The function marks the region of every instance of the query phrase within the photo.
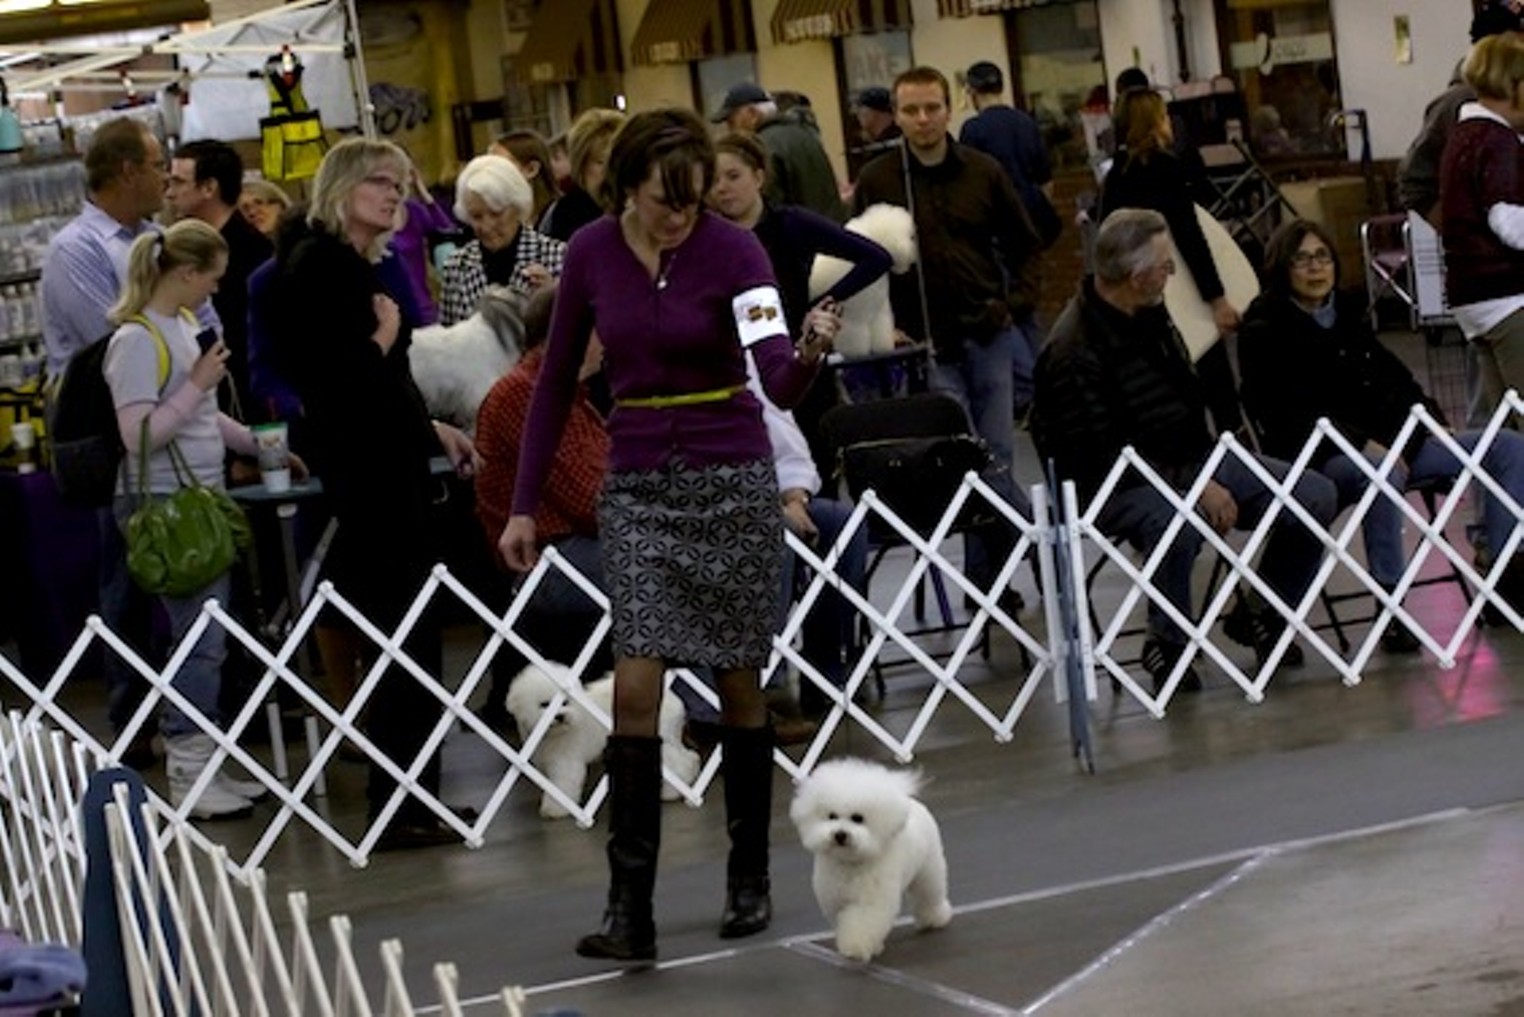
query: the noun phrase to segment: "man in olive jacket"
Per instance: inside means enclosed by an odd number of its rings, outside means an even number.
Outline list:
[[[810,209],[839,223],[845,221],[846,210],[834,171],[817,133],[795,118],[779,116],[778,107],[769,93],[754,83],[744,82],[730,88],[712,122],[726,124],[732,131],[754,134],[767,150],[769,157],[765,196],[773,205],[792,205]]]

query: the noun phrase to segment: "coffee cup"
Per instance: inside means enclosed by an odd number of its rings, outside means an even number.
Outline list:
[[[34,425],[28,420],[11,424],[11,433],[13,449],[17,462],[17,473],[30,473],[36,470],[35,448],[36,444],[36,433]]]
[[[287,424],[283,422],[256,425],[251,429],[257,446],[259,472],[265,488],[272,493],[281,493],[289,490],[291,486],[290,461]]]

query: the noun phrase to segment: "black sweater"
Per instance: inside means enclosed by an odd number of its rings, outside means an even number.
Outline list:
[[[1267,454],[1289,460],[1299,453],[1320,417],[1326,417],[1357,449],[1371,439],[1389,448],[1415,404],[1424,403],[1439,420],[1444,418],[1408,369],[1373,333],[1358,295],[1338,294],[1334,327],[1326,329],[1288,297],[1265,292],[1248,307],[1239,336],[1242,402],[1260,433],[1262,448]],[[1311,462],[1320,466],[1339,450],[1324,441]],[[1404,450],[1406,458],[1415,455],[1428,432],[1419,429]]]

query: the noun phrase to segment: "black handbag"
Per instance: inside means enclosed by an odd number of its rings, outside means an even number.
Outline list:
[[[871,488],[880,499],[918,533],[927,534],[940,522],[952,498],[968,472],[982,473],[992,460],[986,443],[969,434],[928,437],[894,438],[865,441],[845,446],[839,453],[839,469],[854,500]],[[974,495],[959,516],[954,528],[961,529],[989,520],[991,512],[984,500]]]

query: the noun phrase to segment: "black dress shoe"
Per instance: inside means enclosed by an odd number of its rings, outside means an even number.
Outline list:
[[[393,821],[381,835],[373,849],[378,853],[418,849],[462,842],[460,836],[452,829],[437,822],[430,823]]]

